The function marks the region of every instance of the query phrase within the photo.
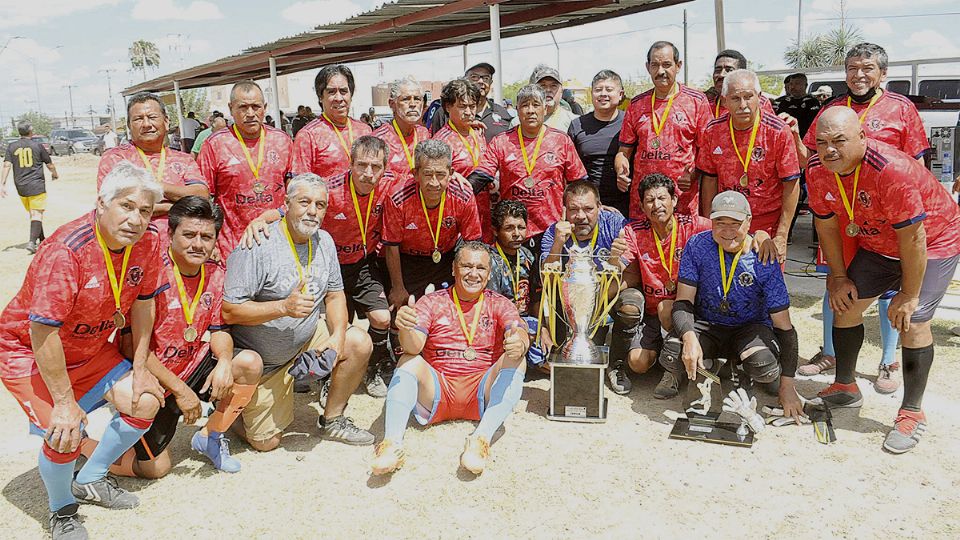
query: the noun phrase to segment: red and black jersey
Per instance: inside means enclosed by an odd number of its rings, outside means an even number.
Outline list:
[[[710,92],[705,94],[709,102],[711,115],[715,118],[721,117],[729,112],[724,107],[718,93]],[[761,94],[759,97],[760,111],[776,115],[771,101],[765,95]]]
[[[431,256],[435,248],[431,230],[436,234],[438,221],[440,221],[440,231],[436,249],[443,253],[452,252],[458,240],[480,240],[481,232],[473,193],[452,179],[447,187],[442,220],[439,215],[440,207],[428,208],[425,216],[419,192],[419,184],[415,181],[410,179],[384,201],[384,208],[382,241],[384,245],[398,245],[400,253],[418,256]]]
[[[299,130],[294,141],[291,168],[293,175],[311,172],[325,179],[335,177],[345,172],[350,167],[350,149],[355,139],[365,135],[372,135],[372,130],[367,123],[348,118],[348,127],[340,129],[335,126],[321,115]],[[337,133],[338,128],[340,137]]]
[[[446,125],[435,133],[433,138],[445,142],[451,149],[453,170],[466,178],[476,169],[487,145],[486,140],[482,134],[471,133],[461,136],[448,125]],[[491,191],[496,186],[492,183],[475,195],[478,212],[480,218],[483,241],[489,244],[493,242],[494,234],[491,219],[492,202],[491,197]],[[469,144],[470,148],[465,145],[464,140]]]
[[[382,140],[387,144],[390,153],[387,164],[387,171],[389,171],[399,184],[412,178],[414,151],[417,144],[431,138],[429,130],[421,124],[415,124],[414,133],[411,137],[401,140],[392,122],[382,124],[382,125],[373,131],[374,135]],[[403,148],[406,143],[406,150]]]
[[[388,197],[387,187],[393,185],[391,177],[385,176],[380,180],[374,190],[366,195],[356,194],[358,204],[355,208],[351,188],[350,171],[327,181],[328,194],[328,204],[321,228],[328,232],[336,243],[338,260],[342,266],[358,262],[367,254],[376,253],[381,239],[383,227],[384,204]],[[361,220],[366,221],[366,246],[364,246],[360,226]],[[369,203],[370,214],[368,219],[366,214]],[[358,218],[357,207],[362,217]],[[372,204],[369,197],[373,197]]]

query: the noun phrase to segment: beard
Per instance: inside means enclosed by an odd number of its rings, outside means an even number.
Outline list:
[[[293,228],[301,235],[309,237],[314,235],[319,230],[319,222],[310,223],[304,220],[309,220],[310,218],[303,217],[293,222],[292,223]]]

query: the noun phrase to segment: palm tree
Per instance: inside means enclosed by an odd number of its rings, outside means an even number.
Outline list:
[[[863,42],[863,38],[859,29],[855,27],[843,26],[833,29],[823,37],[824,43],[829,60],[829,65],[834,65],[838,66],[844,64],[847,52],[855,45]]]
[[[803,40],[798,44],[795,39],[784,53],[784,59],[788,66],[799,69],[821,67],[827,66],[831,65],[832,59],[829,46],[823,35],[814,35]]]
[[[147,66],[155,68],[159,67],[160,61],[160,55],[158,47],[152,42],[144,40],[137,40],[131,46],[129,50],[129,56],[132,68],[141,70],[144,80],[146,80],[146,70]]]

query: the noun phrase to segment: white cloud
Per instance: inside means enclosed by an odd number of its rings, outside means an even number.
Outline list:
[[[846,0],[845,4],[848,14],[853,10],[863,10],[867,12],[874,13],[880,10],[891,9],[901,10],[906,7],[910,10],[914,10],[920,6],[952,5],[954,0],[912,0],[908,3],[901,0]],[[824,11],[834,13],[839,13],[841,1],[837,0],[814,0],[811,5],[811,8],[816,11]]]
[[[304,26],[315,26],[339,22],[365,11],[361,6],[352,1],[346,0],[313,0],[309,1],[299,1],[282,10],[281,15],[283,19]]]
[[[861,24],[860,26],[863,31],[865,37],[870,38],[883,37],[888,36],[893,34],[893,29],[889,23],[882,19],[876,19],[874,20],[869,20]]]
[[[131,18],[138,20],[171,20],[196,21],[221,19],[225,17],[217,5],[209,1],[199,0],[194,1],[185,6],[178,5],[172,0],[139,0],[131,12]]]
[[[45,64],[55,62],[61,59],[60,47],[49,47],[42,45],[33,39],[25,38],[12,39],[8,42],[6,52],[0,58],[0,65],[4,65],[8,62],[16,63],[30,61],[27,59],[34,59],[41,64]]]
[[[927,30],[915,31],[906,39],[905,43],[910,49],[909,53],[902,55],[898,54],[897,57],[904,58],[932,58],[960,56],[960,49],[955,41],[934,30]]]
[[[3,15],[0,19],[0,28],[16,28],[37,25],[51,19],[89,10],[103,6],[115,6],[122,0],[45,0],[42,6],[38,6],[36,2],[25,2],[21,0],[0,0],[0,11]]]

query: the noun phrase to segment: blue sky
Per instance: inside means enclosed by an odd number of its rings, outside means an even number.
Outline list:
[[[210,61],[250,47],[302,32],[320,23],[335,22],[383,3],[377,0],[261,1],[147,0],[0,0],[0,47],[9,41],[7,49],[0,53],[0,68],[4,90],[0,95],[0,120],[37,107],[33,68],[40,86],[40,108],[48,114],[61,115],[69,109],[66,85],[73,85],[74,112],[79,115],[90,109],[105,111],[108,96],[105,69],[115,70],[110,75],[115,96],[123,87],[140,80],[140,74],[131,72],[126,50],[136,38],[157,42],[161,52],[161,69],[150,76]],[[642,55],[651,41],[662,38],[682,44],[682,11],[687,9],[689,25],[688,57],[691,82],[701,80],[709,73],[715,49],[713,0],[697,0],[683,5],[554,32],[560,44],[560,70],[564,77],[587,82],[599,67],[610,67],[626,77],[645,78]],[[955,0],[846,0],[848,21],[862,29],[865,39],[885,45],[892,60],[960,56],[960,40],[955,29],[960,25],[960,7]],[[782,51],[796,37],[798,0],[726,0],[727,46],[741,50],[753,62],[769,69],[783,68]],[[383,63],[369,62],[354,66],[361,88],[408,74],[426,79],[446,79],[462,72],[461,51],[456,49],[403,57]],[[557,53],[548,33],[504,40],[504,82],[525,78],[536,63],[546,60],[553,64]],[[822,31],[838,24],[840,0],[803,0],[804,33]],[[488,43],[470,46],[470,61],[488,59]]]

